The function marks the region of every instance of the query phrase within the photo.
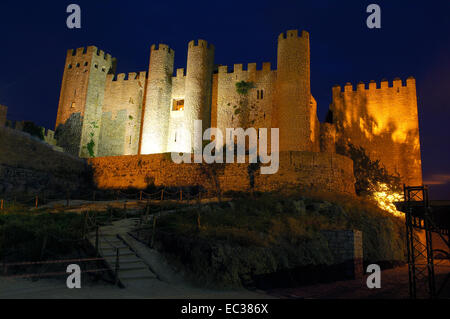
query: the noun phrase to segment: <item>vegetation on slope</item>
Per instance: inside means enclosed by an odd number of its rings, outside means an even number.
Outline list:
[[[364,260],[368,263],[384,261],[405,261],[404,229],[402,220],[380,209],[374,203],[358,198],[316,193],[289,196],[285,197],[267,194],[255,198],[243,197],[230,203],[216,204],[204,207],[200,211],[195,209],[166,216],[158,220],[156,237],[158,249],[199,282],[225,286],[242,286],[256,276],[303,266],[333,265],[333,255],[321,230],[345,230],[354,229],[363,231]]]

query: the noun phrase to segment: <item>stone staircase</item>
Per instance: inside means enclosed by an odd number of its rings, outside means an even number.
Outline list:
[[[117,267],[118,273],[117,279],[119,285],[126,287],[134,285],[142,285],[144,281],[148,281],[158,279],[154,272],[149,267],[141,257],[132,249],[130,247],[122,237],[124,234],[121,227],[117,227],[114,224],[100,227],[99,234],[99,244],[98,242],[100,256],[104,258],[109,268],[115,273]],[[90,239],[91,244],[95,247],[96,243],[95,233]],[[129,226],[133,225],[137,222],[132,219],[124,221],[129,224]]]

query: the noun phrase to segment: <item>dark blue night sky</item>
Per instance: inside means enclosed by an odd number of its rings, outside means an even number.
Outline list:
[[[235,63],[263,62],[269,61],[276,67],[276,46],[278,34],[289,29],[306,29],[311,34],[312,92],[318,103],[319,119],[323,121],[331,99],[331,87],[336,84],[376,81],[398,77],[405,79],[411,75],[417,79],[423,164],[425,183],[432,184],[432,198],[450,198],[450,0],[333,1],[329,0],[301,1],[165,1],[72,0],[68,1],[18,1],[2,0],[0,4],[0,103],[9,106],[9,120],[31,120],[45,127],[54,128],[66,50],[94,44],[118,59],[118,73],[147,70],[150,44],[161,42],[170,45],[176,52],[175,59],[176,67],[185,67],[188,41],[194,39],[202,38],[216,45],[216,63],[231,66]],[[82,30],[69,30],[66,26],[66,6],[71,3],[78,3],[82,9]],[[366,25],[366,6],[371,3],[378,3],[382,9],[382,30],[369,30]]]

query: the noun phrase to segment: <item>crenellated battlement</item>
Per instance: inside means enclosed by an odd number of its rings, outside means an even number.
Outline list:
[[[218,73],[221,74],[230,74],[247,72],[251,73],[258,72],[268,73],[272,71],[270,62],[265,62],[263,63],[262,64],[262,68],[258,68],[258,67],[257,63],[249,63],[247,64],[247,68],[248,69],[244,70],[244,65],[242,64],[234,64],[233,68],[233,72],[228,72],[228,66],[219,66],[218,69]]]
[[[189,50],[190,48],[199,47],[207,49],[214,49],[214,45],[211,45],[213,44],[207,42],[206,40],[199,39],[197,40],[193,40],[189,42],[188,46]]]
[[[300,36],[297,29],[293,30],[289,30],[280,34],[278,38],[278,41],[282,41],[287,39],[300,38],[309,39],[309,33],[303,29]]]
[[[401,79],[397,77],[393,81],[389,81],[385,79],[378,83],[372,80],[368,83],[360,82],[354,87],[353,83],[347,82],[343,88],[339,85],[335,85],[332,90],[333,90],[333,95],[338,94],[354,92],[360,92],[371,91],[392,89],[407,88],[411,88],[415,89],[416,85],[415,78],[413,77],[408,77],[405,82]]]
[[[167,51],[169,54],[174,55],[175,51],[169,47],[169,46],[165,44],[160,43],[158,44],[153,44],[151,47],[151,51]]]
[[[70,58],[80,58],[93,56],[95,55],[100,57],[109,62],[113,60],[113,57],[109,54],[102,50],[100,50],[95,46],[90,46],[86,47],[83,47],[75,49],[69,49],[67,52],[67,57]]]
[[[147,73],[148,72],[142,71],[138,73],[136,72],[131,72],[127,74],[125,73],[121,73],[116,75],[112,74],[108,74],[107,77],[107,81],[118,82],[130,81],[134,81],[145,80]]]
[[[185,69],[183,68],[178,68],[176,71],[176,76],[174,77],[178,78],[182,78],[186,76]]]

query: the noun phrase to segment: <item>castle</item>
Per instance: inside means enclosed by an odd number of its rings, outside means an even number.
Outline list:
[[[403,182],[409,185],[422,185],[422,178],[416,89],[414,79],[387,81],[358,84],[355,89],[349,82],[343,89],[337,86],[332,89],[333,97],[326,123],[320,123],[317,117],[317,104],[310,90],[310,44],[309,33],[305,31],[290,30],[278,37],[278,59],[276,71],[269,63],[263,63],[260,69],[254,62],[247,65],[235,64],[232,71],[226,66],[214,65],[215,46],[203,40],[189,42],[186,69],[177,69],[174,76],[174,51],[165,44],[151,45],[149,71],[115,75],[116,59],[93,46],[68,51],[64,71],[56,124],[56,135],[59,145],[72,154],[82,157],[104,158],[122,156],[139,156],[172,152],[191,152],[186,147],[186,136],[179,136],[180,128],[193,134],[194,120],[203,120],[203,127],[216,127],[222,130],[235,127],[279,128],[280,136],[279,153],[296,152],[334,154],[338,143],[351,143],[364,148],[372,159],[379,160],[392,173],[399,173]],[[239,92],[235,86],[239,82],[252,84],[246,93]]]

